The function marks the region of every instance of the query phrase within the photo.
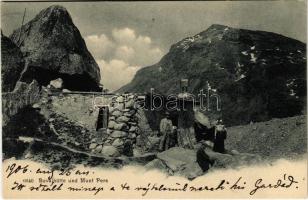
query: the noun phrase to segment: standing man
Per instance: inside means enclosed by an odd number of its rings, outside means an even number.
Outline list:
[[[213,151],[221,153],[225,153],[225,151],[224,140],[225,140],[227,136],[227,132],[225,126],[223,124],[222,119],[218,119],[216,124],[215,129],[214,142]]]
[[[160,133],[163,135],[160,142],[159,150],[162,151],[167,150],[170,146],[172,138],[173,130],[173,126],[172,122],[170,118],[170,113],[168,112],[165,113],[165,118],[162,119],[160,123]]]

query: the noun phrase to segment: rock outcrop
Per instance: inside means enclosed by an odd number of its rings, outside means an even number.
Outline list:
[[[58,78],[62,78],[64,87],[70,90],[75,90],[94,91],[99,90],[100,74],[99,67],[87,48],[85,42],[76,26],[74,24],[71,17],[66,9],[60,6],[52,6],[41,11],[36,17],[20,28],[14,31],[10,37],[15,44],[20,47],[20,49],[24,56],[26,68],[22,76],[22,81],[31,82],[34,78],[42,85],[46,86],[50,81]]]
[[[178,94],[180,91],[179,83],[181,78],[188,78],[190,82],[188,88],[189,92],[198,95],[201,89],[207,90],[207,80],[221,98],[222,117],[227,126],[231,126],[241,124],[246,124],[252,121],[266,121],[274,117],[286,117],[300,114],[305,110],[306,88],[306,45],[299,41],[277,34],[268,32],[237,29],[221,25],[212,25],[206,30],[194,36],[186,38],[171,46],[170,50],[157,64],[143,68],[137,72],[132,82],[120,89],[119,92],[149,92],[153,88],[163,94]],[[216,103],[214,98],[212,110],[215,110]]]
[[[206,173],[209,170],[224,168],[236,168],[236,167],[253,165],[263,162],[260,156],[253,154],[243,153],[239,153],[234,151],[224,154],[213,152],[211,148],[207,146],[201,149],[205,152],[206,157],[202,158],[202,162],[198,161],[197,150],[186,149],[179,147],[174,147],[167,150],[158,154],[156,159],[148,163],[145,166],[148,170],[157,169],[170,175],[174,175],[183,176],[191,180]],[[200,166],[200,162],[207,165],[207,169],[203,170],[205,166]]]
[[[280,119],[273,119],[269,121],[264,122],[254,123],[244,126],[236,126],[228,128],[228,134],[229,136],[226,141],[226,149],[236,149],[241,152],[243,152],[261,155],[268,158],[288,158],[297,156],[303,154],[307,152],[307,115],[302,115],[298,116]]]
[[[18,81],[14,90],[15,91],[4,93],[2,95],[2,126],[5,126],[15,114],[17,114],[20,110],[37,102],[40,98],[41,97],[40,88],[38,84],[34,79],[30,84]],[[10,134],[9,131],[5,131]]]
[[[2,78],[1,82],[2,88],[2,92],[8,92],[13,91],[22,71],[24,67],[24,63],[23,56],[20,50],[8,37],[4,36],[1,31],[1,60],[2,64],[1,69],[1,74]]]

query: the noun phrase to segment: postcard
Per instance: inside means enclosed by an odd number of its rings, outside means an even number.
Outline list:
[[[264,198],[307,198],[307,46],[307,1],[168,1],[7,1],[1,1],[1,66],[2,136],[2,184],[3,198],[24,199],[151,199]]]

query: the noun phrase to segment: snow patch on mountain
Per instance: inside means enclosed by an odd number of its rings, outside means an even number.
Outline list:
[[[193,43],[202,39],[202,36],[198,34],[192,37],[189,37],[183,40],[177,47],[177,48],[181,48],[184,53],[191,45]]]

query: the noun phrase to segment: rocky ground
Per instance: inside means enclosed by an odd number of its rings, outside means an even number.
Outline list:
[[[286,158],[295,157],[303,154],[307,152],[307,132],[306,115],[299,115],[301,116],[290,117],[288,118],[274,119],[265,122],[253,123],[249,125],[241,126],[236,126],[228,128],[228,137],[226,141],[226,147],[229,149],[235,149],[240,152],[244,152],[256,154],[266,158]]]
[[[157,152],[157,147],[160,139],[155,134],[148,137],[148,141],[143,141],[140,137],[136,138],[136,143],[134,147],[132,156],[128,156],[110,157],[96,152],[89,148],[92,143],[96,133],[81,124],[67,118],[59,113],[56,113],[49,109],[52,104],[51,97],[44,97],[46,98],[40,106],[36,104],[31,107],[24,108],[23,111],[14,116],[10,122],[4,128],[5,134],[11,136],[4,138],[3,144],[5,152],[4,158],[29,159],[44,163],[53,168],[67,168],[73,167],[78,164],[83,164],[87,166],[100,166],[105,167],[120,168],[125,165],[140,165],[144,166],[148,169],[158,169],[169,175],[179,175],[191,179],[206,173],[198,163],[197,158],[197,150],[201,147],[197,145],[194,150],[175,147],[163,152]],[[301,156],[307,151],[306,146],[306,116],[298,116],[294,117],[279,119],[242,126],[237,126],[228,128],[228,137],[226,142],[227,154],[221,154],[212,151],[210,146],[206,145],[202,148],[208,157],[205,163],[209,169],[208,172],[212,170],[224,168],[235,168],[246,165],[255,165],[259,163],[271,161],[280,158],[295,158]],[[19,148],[13,148],[18,145]]]

